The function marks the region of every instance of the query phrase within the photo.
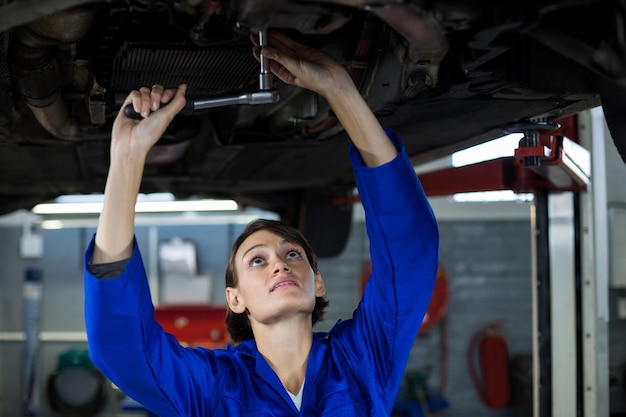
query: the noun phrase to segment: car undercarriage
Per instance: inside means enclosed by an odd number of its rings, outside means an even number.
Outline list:
[[[398,131],[416,165],[502,135],[508,125],[524,121],[553,121],[602,104],[618,150],[626,156],[626,121],[620,116],[626,100],[626,36],[624,32],[625,1],[496,2],[492,1],[386,1],[338,0],[320,1],[118,0],[102,1],[68,0],[60,1],[0,1],[0,214],[23,209],[64,194],[102,193],[108,167],[111,124],[129,90],[158,83],[170,87],[188,83],[188,100],[212,100],[259,91],[259,64],[251,54],[250,33],[280,29],[301,42],[321,49],[342,63],[383,125]],[[327,229],[335,236],[348,228],[352,208],[333,204],[336,198],[351,194],[354,184],[346,153],[349,141],[324,100],[308,91],[274,81],[278,103],[229,105],[194,111],[178,116],[148,157],[141,192],[170,192],[180,198],[224,198],[279,213],[282,218],[306,230]]]

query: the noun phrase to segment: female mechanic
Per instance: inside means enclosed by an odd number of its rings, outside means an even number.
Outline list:
[[[154,309],[141,256],[134,237],[134,208],[148,151],[185,104],[185,84],[173,91],[157,85],[131,92],[122,107],[130,103],[144,118],[138,121],[118,114],[112,129],[110,168],[105,188],[105,199],[96,232],[85,254],[85,316],[90,354],[96,366],[120,389],[159,417],[178,416],[390,416],[410,351],[430,299],[438,264],[438,232],[436,221],[402,143],[392,131],[384,131],[342,66],[320,51],[299,44],[282,34],[272,32],[263,53],[270,61],[270,69],[281,81],[314,91],[326,99],[352,141],[349,156],[364,209],[373,269],[362,299],[351,319],[339,322],[327,333],[312,332],[324,303],[324,283],[312,250],[298,231],[274,221],[254,221],[234,244],[228,265],[226,297],[229,311],[227,322],[236,345],[214,350],[182,347],[172,336],[165,333],[154,319]],[[259,56],[259,46],[253,38],[255,57]]]

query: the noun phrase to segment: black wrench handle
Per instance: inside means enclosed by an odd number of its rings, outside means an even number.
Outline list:
[[[134,110],[133,104],[127,104],[124,108],[124,112],[125,116],[132,119],[139,120],[143,119],[142,115]],[[185,105],[179,114],[190,114],[194,109],[194,101],[187,101]],[[166,104],[161,103],[160,108],[164,107]]]

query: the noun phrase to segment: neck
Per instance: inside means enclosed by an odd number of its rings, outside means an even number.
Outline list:
[[[253,327],[257,348],[277,375],[287,390],[293,394],[297,394],[304,380],[306,373],[306,367],[312,344],[312,328],[310,316],[308,316],[308,323],[303,323],[297,317],[271,325],[258,325]]]

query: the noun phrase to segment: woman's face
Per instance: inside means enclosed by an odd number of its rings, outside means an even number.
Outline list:
[[[248,312],[251,323],[256,322],[266,324],[272,324],[286,317],[301,315],[309,320],[315,304],[315,297],[322,297],[324,293],[324,285],[320,274],[315,274],[301,246],[287,241],[281,236],[262,229],[252,234],[244,241],[235,254],[235,268],[238,279],[238,288],[227,288],[226,293],[230,308],[236,313]]]

